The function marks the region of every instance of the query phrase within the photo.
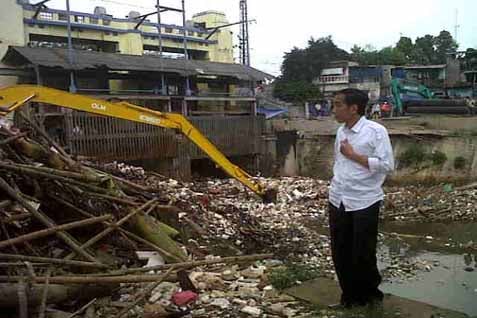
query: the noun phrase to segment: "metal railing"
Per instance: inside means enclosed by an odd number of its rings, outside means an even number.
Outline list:
[[[349,76],[320,76],[318,82],[320,84],[327,84],[344,83],[348,83],[349,79]]]

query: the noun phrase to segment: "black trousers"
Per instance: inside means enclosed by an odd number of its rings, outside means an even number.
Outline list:
[[[382,280],[377,267],[376,251],[378,228],[378,218],[381,202],[378,202],[365,209],[346,213],[343,204],[338,208],[330,204],[329,207],[329,217],[332,257],[342,292],[341,303],[346,306],[364,305],[381,301],[383,298],[383,293],[377,288]]]

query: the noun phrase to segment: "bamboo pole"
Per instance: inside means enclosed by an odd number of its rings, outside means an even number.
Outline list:
[[[100,285],[109,284],[132,283],[139,283],[156,282],[162,279],[168,279],[163,275],[126,275],[122,276],[111,276],[107,277],[87,276],[55,276],[49,277],[49,284],[91,284]],[[21,276],[0,276],[0,282],[18,282]],[[32,279],[34,283],[45,283],[48,277],[41,276],[37,276]]]
[[[34,262],[54,264],[69,266],[87,267],[96,268],[108,268],[107,265],[89,262],[80,261],[72,260],[67,260],[51,258],[43,257],[31,256],[15,254],[10,254],[0,253],[0,259],[3,260],[29,261]]]
[[[19,276],[17,279],[18,283],[17,288],[18,302],[18,306],[19,318],[28,318],[28,288],[23,276]]]
[[[10,205],[11,203],[11,201],[9,200],[4,200],[0,202],[0,209],[4,208]]]
[[[151,248],[161,254],[169,257],[173,259],[178,262],[181,262],[181,260],[172,254],[164,250],[152,243],[142,238],[135,234],[120,227],[116,228],[124,234],[137,241]],[[55,195],[49,194],[49,197],[66,206],[84,216],[88,217],[92,217],[93,215],[81,209],[74,205]],[[107,226],[112,226],[112,223],[104,221],[103,224]]]
[[[20,138],[26,137],[28,133],[27,132],[23,132],[16,135],[11,136],[0,141],[0,146],[2,146],[14,141]]]
[[[68,153],[51,138],[46,131],[39,126],[30,118],[21,112],[17,113],[26,121],[43,137],[47,140],[49,144],[55,148],[68,162],[70,164],[75,164],[74,160],[70,157]]]
[[[259,260],[270,259],[275,256],[272,254],[255,254],[253,255],[240,256],[230,257],[226,257],[218,259],[210,260],[205,260],[185,262],[179,263],[160,265],[150,267],[130,268],[122,270],[118,270],[112,271],[108,273],[99,273],[89,275],[91,276],[100,276],[113,275],[113,276],[130,274],[135,273],[146,272],[158,270],[165,270],[173,267],[179,269],[183,269],[192,268],[200,266],[212,265],[221,264],[233,264],[238,263],[251,262]]]
[[[95,197],[105,200],[109,201],[113,201],[119,203],[128,205],[133,206],[138,206],[142,203],[132,201],[125,198],[115,197],[110,195],[97,193],[91,192],[85,192],[84,195]]]
[[[95,298],[89,302],[75,312],[68,316],[67,318],[72,318],[80,314],[92,305],[97,301],[97,298]]]
[[[105,216],[96,217],[61,225],[38,231],[34,232],[11,239],[2,241],[0,241],[0,249],[8,246],[21,243],[50,235],[54,234],[59,231],[69,230],[70,229],[98,223],[106,220],[111,219],[111,215],[103,215]]]
[[[102,178],[85,173],[81,173],[57,169],[46,167],[38,167],[30,165],[13,163],[1,162],[0,160],[0,167],[6,169],[22,172],[26,169],[33,171],[41,172],[46,173],[52,175],[60,176],[75,179],[84,182],[96,183],[100,183],[106,181]]]
[[[0,168],[2,169],[14,171],[18,173],[31,175],[31,176],[35,177],[51,179],[61,181],[70,184],[82,187],[90,191],[97,193],[108,194],[112,191],[100,187],[94,186],[90,184],[75,180],[68,177],[52,174],[45,172],[41,171],[37,171],[30,168],[21,167],[10,165],[11,164],[0,163]]]
[[[27,201],[23,198],[0,176],[0,189],[3,189],[10,197],[14,199],[18,202],[29,212],[42,223],[46,226],[51,228],[57,225],[42,213],[38,211]],[[96,263],[100,263],[92,256],[75,243],[74,239],[68,235],[65,231],[60,231],[55,234],[60,238],[77,253],[79,254],[88,260]]]
[[[50,267],[47,271],[46,275],[46,279],[42,293],[41,302],[39,312],[39,318],[43,318],[45,317],[45,313],[48,295],[49,287],[49,279],[51,275],[52,268]]]
[[[155,198],[147,202],[127,215],[117,222],[112,224],[112,225],[93,237],[85,243],[81,245],[81,248],[84,249],[94,244],[113,231],[134,216],[156,202],[158,200]],[[66,261],[72,259],[75,255],[75,253],[72,253],[65,257]]]
[[[31,217],[31,214],[27,212],[25,213],[21,213],[10,215],[9,214],[11,213],[5,213],[10,216],[8,216],[3,218],[0,218],[0,222],[9,223],[11,223],[17,221],[23,220],[23,219]]]

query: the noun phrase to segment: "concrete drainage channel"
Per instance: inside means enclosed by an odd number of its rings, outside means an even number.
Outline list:
[[[464,313],[472,317],[477,315],[477,307],[475,303],[477,296],[477,250],[470,247],[477,238],[477,223],[459,224],[452,224],[417,224],[396,226],[394,225],[384,226],[384,229],[393,230],[399,230],[399,233],[413,233],[404,238],[397,236],[385,239],[380,249],[380,269],[386,272],[392,267],[398,267],[402,275],[388,278],[382,286],[384,292],[440,307]],[[397,266],[398,260],[402,264],[407,264],[407,266]],[[422,237],[424,231],[428,235]],[[419,231],[414,230],[420,227]]]

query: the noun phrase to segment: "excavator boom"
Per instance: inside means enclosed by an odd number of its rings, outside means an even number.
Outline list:
[[[90,113],[111,117],[167,128],[175,129],[180,131],[203,151],[220,167],[230,176],[237,180],[261,197],[266,202],[274,201],[276,197],[276,190],[267,190],[260,184],[254,181],[250,175],[239,167],[230,162],[210,141],[181,114],[169,113],[164,113],[155,111],[125,102],[112,103],[108,101],[97,99],[82,95],[70,93],[55,89],[31,85],[16,85],[0,89],[0,116],[3,116],[11,112],[29,102],[34,102],[43,103]]]

